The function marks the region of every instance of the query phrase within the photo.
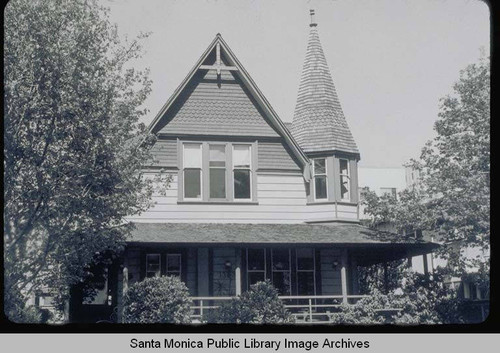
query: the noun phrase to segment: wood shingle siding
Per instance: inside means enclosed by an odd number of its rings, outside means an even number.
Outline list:
[[[154,132],[159,132],[163,134],[181,134],[251,136],[279,137],[279,135],[269,124],[264,117],[263,113],[253,98],[238,77],[227,71],[223,71],[219,81],[214,70],[201,70],[193,78],[184,91],[164,116],[160,124],[156,127]]]
[[[300,167],[294,159],[293,159],[291,154],[288,150],[284,143],[276,142],[259,142],[258,147],[258,169],[278,169],[300,171]]]
[[[158,139],[152,147],[151,152],[152,159],[146,163],[146,166],[171,167],[177,167],[177,141],[174,139],[167,139],[169,140],[162,139]]]

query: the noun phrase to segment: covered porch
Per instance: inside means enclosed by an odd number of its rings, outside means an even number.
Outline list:
[[[216,310],[220,303],[244,292],[254,283],[267,279],[276,287],[286,307],[295,315],[299,322],[323,322],[328,319],[328,313],[343,303],[352,304],[365,296],[359,294],[358,267],[429,253],[436,245],[419,241],[398,240],[394,234],[374,231],[356,224],[309,225],[305,224],[189,224],[180,223],[164,224],[136,223],[131,239],[124,254],[121,269],[118,274],[118,286],[116,295],[118,321],[121,320],[122,298],[131,284],[150,276],[178,275],[189,289],[193,300],[193,322],[200,322],[212,310]]]

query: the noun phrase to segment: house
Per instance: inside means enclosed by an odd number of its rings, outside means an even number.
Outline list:
[[[161,169],[173,175],[165,195],[154,195],[155,206],[142,214],[129,218],[135,228],[119,263],[111,269],[107,289],[112,299],[104,295],[103,303],[95,303],[93,308],[78,306],[72,317],[77,320],[93,311],[105,313],[115,306],[120,321],[123,295],[131,284],[150,276],[177,275],[186,283],[196,305],[195,315],[201,317],[208,304],[240,294],[258,281],[270,279],[284,300],[311,307],[324,303],[352,303],[360,298],[357,282],[357,267],[430,252],[435,244],[417,241],[397,242],[386,234],[359,225],[358,166],[360,154],[343,113],[319,39],[317,24],[311,23],[306,55],[292,125],[285,124],[278,116],[235,54],[219,33],[215,37],[182,82],[152,121],[150,131],[158,136],[151,160],[144,163],[145,176],[151,178]]]

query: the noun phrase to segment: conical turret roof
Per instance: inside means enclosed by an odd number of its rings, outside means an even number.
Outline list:
[[[343,113],[319,38],[317,24],[311,23],[307,50],[302,73],[293,120],[292,133],[301,148],[306,152],[324,152],[334,150],[359,154],[358,150]]]

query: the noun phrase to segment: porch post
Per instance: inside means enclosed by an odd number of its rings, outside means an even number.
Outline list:
[[[209,296],[209,271],[212,271],[209,268],[209,248],[197,248],[197,255],[198,259],[197,268],[198,273],[197,294],[199,296]]]
[[[347,249],[342,249],[341,256],[341,280],[342,296],[342,300],[344,304],[348,304],[347,291]]]
[[[237,296],[241,295],[242,290],[241,285],[241,251],[240,249],[236,249],[236,254],[235,273],[235,295]]]
[[[422,255],[423,257],[423,264],[424,272],[425,276],[428,276],[429,274],[428,263],[427,254]]]
[[[121,293],[118,285],[118,298],[117,320],[118,324],[123,322],[124,299],[126,294],[128,290],[128,254],[126,250],[124,253],[124,257],[122,273],[121,278]]]

